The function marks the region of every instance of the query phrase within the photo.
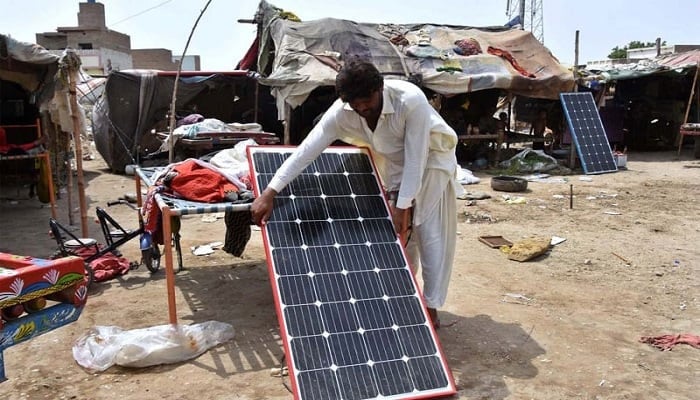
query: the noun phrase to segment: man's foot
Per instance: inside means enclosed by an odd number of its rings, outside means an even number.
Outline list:
[[[437,310],[434,308],[427,308],[428,314],[430,318],[434,328],[436,330],[440,328],[440,321],[437,314]]]

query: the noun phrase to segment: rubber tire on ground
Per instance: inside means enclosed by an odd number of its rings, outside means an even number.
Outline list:
[[[151,247],[145,250],[142,250],[142,262],[151,273],[155,273],[160,269],[160,264],[161,254],[158,245],[154,244]]]
[[[81,257],[74,252],[69,250],[63,251],[59,248],[48,258],[53,260],[69,256]],[[94,272],[92,268],[85,262],[83,262],[85,271],[86,283],[86,287],[90,287],[94,281]]]
[[[512,192],[521,192],[526,190],[528,182],[522,178],[510,176],[496,176],[491,179],[491,185],[492,189],[497,191]]]

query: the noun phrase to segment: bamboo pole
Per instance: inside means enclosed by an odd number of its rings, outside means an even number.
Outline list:
[[[684,115],[683,124],[687,123],[688,121],[689,114],[693,100],[693,96],[694,96],[698,78],[698,76],[700,69],[700,60],[696,65],[696,69],[693,81],[691,88],[690,94]],[[682,149],[683,141],[683,134],[681,134],[682,124],[676,139],[678,146],[678,154],[680,155]]]
[[[574,92],[578,91],[578,74],[579,52],[579,43],[580,31],[576,29],[575,36],[575,54],[573,70],[575,87],[574,85]],[[570,146],[569,163],[569,168],[574,169],[576,162],[576,153],[574,137],[572,132],[570,132],[571,140]]]
[[[173,163],[174,143],[174,139],[172,136],[175,125],[175,112],[177,97],[177,91],[180,73],[182,68],[182,64],[192,37],[197,26],[201,18],[211,2],[211,0],[208,0],[204,7],[197,18],[191,30],[181,57],[178,63],[178,67],[174,81],[172,99],[170,108],[168,144],[169,150],[169,158],[168,156],[169,163]]]
[[[80,109],[78,105],[76,93],[77,79],[77,69],[71,67],[67,72],[69,84],[70,111],[73,128],[73,136],[77,175],[77,184],[79,196],[81,223],[81,229],[82,237],[86,238],[90,237],[89,233],[85,187],[82,163],[82,155],[81,134],[82,130],[78,113]]]

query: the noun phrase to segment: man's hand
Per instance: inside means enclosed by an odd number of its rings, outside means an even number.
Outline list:
[[[408,231],[410,223],[409,219],[410,213],[410,209],[401,209],[393,206],[392,211],[392,218],[396,232],[400,235],[404,235]]]
[[[277,192],[270,188],[266,188],[259,197],[256,198],[253,202],[250,209],[253,222],[257,225],[261,225],[267,221],[271,215],[273,208],[273,202]]]

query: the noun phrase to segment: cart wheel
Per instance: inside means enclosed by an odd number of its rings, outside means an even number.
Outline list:
[[[160,251],[157,245],[153,244],[151,247],[145,250],[142,250],[142,261],[143,263],[151,273],[156,273],[159,269],[161,256]]]
[[[59,248],[48,258],[52,260],[70,256],[80,257],[78,254],[70,250],[63,251]],[[86,287],[90,287],[94,281],[94,272],[87,262],[83,262],[85,271]]]

